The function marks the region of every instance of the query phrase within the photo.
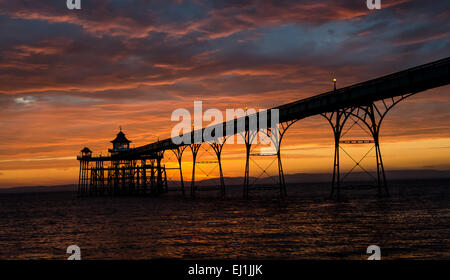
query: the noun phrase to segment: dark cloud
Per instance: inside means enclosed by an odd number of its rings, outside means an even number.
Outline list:
[[[389,64],[402,66],[413,57],[424,57],[417,63],[436,57],[436,49],[444,51],[445,45],[437,46],[433,41],[448,42],[447,24],[449,15],[433,9],[423,1],[391,1],[381,12],[373,13],[358,1],[239,1],[169,2],[164,4],[158,1],[90,1],[85,3],[81,11],[68,11],[60,1],[50,1],[17,1],[5,3],[1,12],[4,26],[19,26],[31,22],[38,25],[30,35],[35,41],[26,40],[23,31],[18,37],[19,41],[11,40],[0,48],[2,59],[0,63],[0,92],[12,93],[38,92],[55,90],[72,91],[104,91],[120,89],[132,89],[142,86],[166,87],[188,80],[195,81],[216,79],[217,84],[225,84],[222,73],[265,73],[264,81],[271,73],[266,70],[277,66],[281,70],[292,65],[315,65],[322,68],[332,68],[337,72],[343,67],[364,65],[385,55],[395,55],[401,59],[388,59]],[[381,71],[388,67],[384,64],[378,63]],[[75,31],[74,26],[80,27],[85,32]],[[67,34],[60,34],[65,27]]]

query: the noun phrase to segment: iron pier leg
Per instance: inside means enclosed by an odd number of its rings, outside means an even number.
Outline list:
[[[167,175],[165,166],[163,167],[164,173],[164,179],[163,177],[164,181],[164,188],[165,186],[164,192],[166,193],[168,192],[168,188]]]
[[[157,193],[158,195],[162,193],[163,191],[162,176],[161,161],[161,157],[158,157],[157,160],[157,183],[156,185],[157,189]]]
[[[298,121],[297,119],[286,122],[280,123],[278,125],[269,129],[268,128],[266,134],[275,146],[278,165],[279,184],[280,190],[280,197],[286,197],[287,195],[286,185],[283,168],[281,157],[281,146],[282,140],[286,132],[292,125]],[[270,135],[269,133],[270,130]]]
[[[224,136],[222,143],[218,143],[216,142],[210,143],[210,145],[214,151],[217,157],[219,168],[219,172],[220,180],[219,178],[220,190],[221,195],[223,198],[226,194],[225,182],[224,181],[222,165],[221,160],[221,154],[223,146],[225,142],[226,138]]]
[[[389,192],[382,159],[379,140],[379,132],[380,126],[384,116],[390,108],[387,109],[380,117],[379,121],[376,120],[375,110],[377,110],[377,113],[380,114],[374,103],[369,106],[367,106],[366,111],[369,116],[370,122],[371,123],[367,123],[364,119],[364,123],[368,126],[371,133],[374,141],[376,157],[377,171],[377,176],[378,194],[382,197],[383,193],[382,189],[384,189],[386,196],[389,196]],[[396,103],[394,101],[393,107]]]
[[[176,149],[172,150],[176,157],[178,162],[179,167],[180,177],[181,190],[183,197],[185,194],[185,190],[183,177],[182,168],[182,157],[183,153],[187,146],[180,146]]]
[[[249,170],[251,145],[252,145],[249,138],[250,131],[246,131],[245,139],[246,151],[246,163],[245,167],[244,184],[244,188],[243,197],[246,199],[250,198],[249,197]]]
[[[152,195],[156,195],[157,191],[156,191],[155,174],[155,170],[154,161],[152,161],[151,166],[151,191]]]
[[[334,198],[334,194],[336,191],[336,197],[339,202],[340,198],[341,181],[340,174],[340,154],[339,156],[340,148],[340,139],[342,134],[343,128],[346,122],[354,109],[352,108],[346,108],[344,109],[340,109],[333,111],[330,115],[326,114],[322,114],[328,121],[332,127],[334,139],[334,149],[333,172],[331,186],[331,191],[330,198]]]
[[[285,181],[283,169],[282,165],[280,149],[279,149],[277,153],[278,165],[279,180],[280,190],[280,196],[283,197],[287,196],[286,184]]]
[[[192,152],[193,158],[192,178],[191,181],[191,197],[195,197],[196,186],[195,185],[195,176],[196,158],[201,144],[191,144],[189,145]]]

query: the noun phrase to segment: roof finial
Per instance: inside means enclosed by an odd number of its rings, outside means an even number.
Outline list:
[[[120,130],[121,133],[122,130],[122,126],[119,126]]]

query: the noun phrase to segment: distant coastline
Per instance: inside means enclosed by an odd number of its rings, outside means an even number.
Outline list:
[[[73,184],[69,184],[71,185],[66,185],[44,186],[26,186],[16,187],[4,188],[0,188],[0,194],[21,193],[32,193],[53,192],[69,192],[74,191],[74,193],[77,189],[77,185]]]
[[[395,170],[385,171],[389,181],[390,180],[409,180],[432,179],[443,179],[450,178],[450,170],[443,170],[421,169],[419,170]],[[10,187],[0,188],[0,194],[21,193],[61,192],[76,192],[77,188],[77,184],[68,184],[66,185],[44,186],[30,186]],[[286,183],[290,184],[297,183],[325,183],[330,181],[331,175],[330,173],[299,173],[295,174],[286,174],[285,177]],[[349,181],[362,181],[370,179],[364,172],[354,172],[348,180]],[[224,177],[226,185],[238,185],[242,183],[244,177]],[[273,176],[258,179],[258,183],[265,184],[273,184],[277,177]],[[216,183],[217,179],[208,179],[203,181],[202,185],[212,185]],[[177,182],[171,182],[170,186],[175,187]],[[189,180],[185,180],[185,184],[189,184]]]

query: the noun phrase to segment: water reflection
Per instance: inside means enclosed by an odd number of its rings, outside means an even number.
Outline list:
[[[67,259],[65,250],[68,245],[75,244],[81,247],[83,259],[149,259],[153,258],[246,259],[250,258],[269,259],[366,259],[365,249],[372,244],[381,246],[383,259],[414,258],[450,259],[450,238],[449,181],[441,180],[412,184],[408,182],[397,182],[392,185],[392,198],[377,198],[373,193],[353,192],[347,194],[347,200],[338,203],[324,199],[328,193],[328,185],[314,184],[288,187],[289,197],[284,200],[274,198],[275,194],[262,194],[249,200],[241,199],[241,188],[230,188],[231,196],[222,200],[212,193],[203,193],[195,201],[175,194],[157,198],[99,198],[79,199],[70,193],[57,193],[14,195],[0,195],[0,259]]]

